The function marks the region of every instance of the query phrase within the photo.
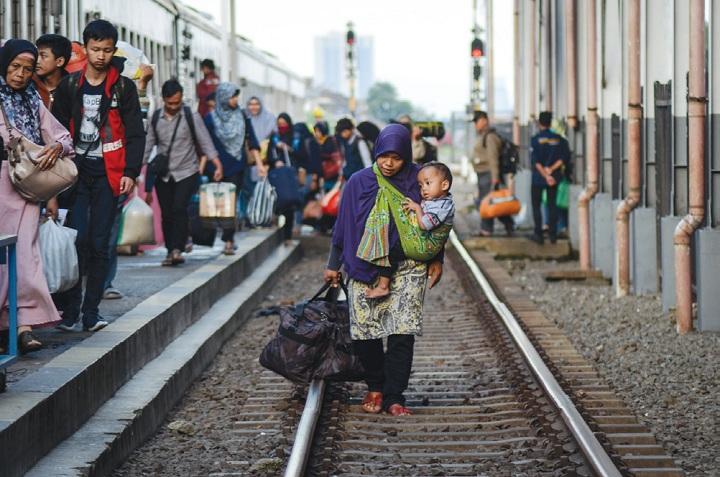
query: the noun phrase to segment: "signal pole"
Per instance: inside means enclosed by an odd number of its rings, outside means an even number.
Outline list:
[[[482,110],[482,71],[481,60],[484,56],[484,44],[480,37],[482,30],[477,22],[477,0],[473,0],[473,30],[472,28],[473,38],[471,45],[472,71],[472,78],[471,97],[470,104],[472,111]]]
[[[355,117],[357,104],[355,92],[355,82],[356,76],[354,60],[355,36],[353,28],[354,26],[352,22],[348,22],[347,27],[348,28],[346,36],[346,54],[347,76],[349,87],[349,110],[352,117]]]

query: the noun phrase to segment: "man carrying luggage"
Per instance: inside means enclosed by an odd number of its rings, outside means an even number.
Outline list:
[[[149,206],[152,202],[152,185],[154,184],[161,210],[163,234],[168,255],[162,262],[162,266],[172,266],[184,263],[182,253],[187,242],[189,222],[188,209],[191,198],[198,188],[200,170],[206,161],[199,162],[198,157],[203,156],[210,158],[214,165],[214,179],[219,182],[223,177],[222,164],[204,123],[199,114],[183,104],[183,88],[177,80],[171,79],[163,84],[161,93],[163,98],[164,106],[162,110],[156,110],[151,119],[147,134],[144,157],[146,162],[154,147],[158,147],[157,154],[153,162],[159,158],[167,162],[162,166],[163,170],[153,179],[146,182],[146,201]],[[152,162],[148,169],[153,169]]]

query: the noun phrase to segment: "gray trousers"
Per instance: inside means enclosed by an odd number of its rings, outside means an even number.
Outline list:
[[[490,172],[477,172],[477,182],[480,201],[488,194],[492,191],[493,186],[492,181],[492,177]],[[481,219],[481,229],[492,234],[494,226],[494,219]],[[507,216],[505,217],[499,217],[498,220],[505,226],[506,230],[511,231],[515,225],[512,217]]]

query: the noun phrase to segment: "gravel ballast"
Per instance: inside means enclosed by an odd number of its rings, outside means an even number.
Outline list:
[[[502,261],[516,282],[520,284],[545,315],[565,331],[579,351],[594,362],[600,372],[636,413],[640,420],[654,431],[657,438],[689,476],[705,476],[720,475],[720,333],[696,333],[680,336],[676,333],[674,321],[664,313],[659,296],[633,296],[616,298],[612,287],[602,283],[564,282],[547,283],[543,278],[543,272],[565,268],[578,269],[577,262],[539,262],[524,260]]]

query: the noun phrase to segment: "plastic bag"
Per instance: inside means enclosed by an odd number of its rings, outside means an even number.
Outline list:
[[[322,211],[323,215],[326,216],[337,217],[339,210],[340,201],[341,195],[341,187],[342,183],[339,179],[331,190],[324,195],[321,201]]]
[[[237,189],[234,184],[225,182],[219,183],[210,183],[201,185],[199,194],[200,198],[199,209],[199,217],[204,226],[211,228],[219,226],[224,228],[234,226],[236,221],[237,207]]]
[[[135,196],[123,207],[118,234],[118,246],[131,245],[140,245],[155,244],[153,217],[153,209],[137,196]]]
[[[247,214],[250,224],[254,226],[270,226],[272,222],[274,208],[277,198],[276,192],[274,188],[266,178],[261,178],[256,185],[252,196],[248,204]]]
[[[79,278],[79,271],[78,258],[75,243],[77,234],[76,230],[58,225],[54,220],[47,220],[39,229],[40,247],[44,273],[50,293],[63,292],[68,290],[76,284]]]

